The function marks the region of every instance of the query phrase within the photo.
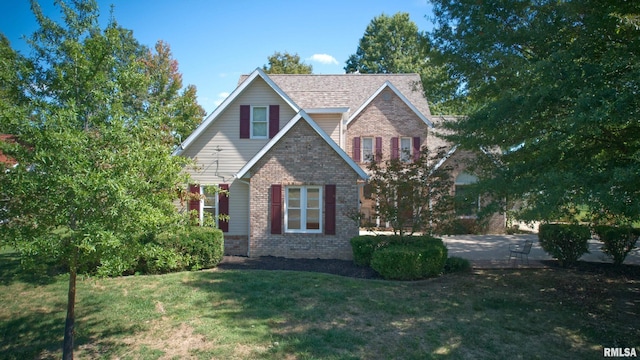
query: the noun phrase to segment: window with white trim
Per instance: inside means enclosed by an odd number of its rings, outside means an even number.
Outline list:
[[[413,139],[410,137],[403,137],[401,138],[400,139],[400,152],[399,157],[401,161],[405,162],[409,162],[412,158],[413,152],[413,148],[412,143]]]
[[[373,158],[374,154],[374,139],[371,137],[363,137],[362,139],[362,143],[361,147],[362,151],[362,157],[361,155],[362,162],[371,162]]]
[[[250,123],[251,125],[251,138],[258,139],[266,139],[268,135],[268,106],[252,106],[251,115],[251,119]]]
[[[218,202],[218,194],[215,190],[215,186],[201,186],[200,192],[204,195],[200,202],[200,223],[205,224],[209,221],[213,221],[216,227],[218,226],[218,213],[219,209]]]
[[[322,187],[318,186],[290,186],[285,188],[285,232],[322,233]]]
[[[456,214],[460,217],[475,217],[480,208],[480,197],[471,190],[471,186],[479,180],[475,175],[463,172],[456,177],[454,185],[455,185],[455,208]]]

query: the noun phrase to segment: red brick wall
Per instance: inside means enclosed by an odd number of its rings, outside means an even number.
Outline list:
[[[251,232],[249,243],[249,253],[250,257],[267,256],[280,256],[292,258],[323,258],[352,259],[350,239],[359,234],[358,224],[346,215],[358,207],[358,176],[304,120],[300,120],[275,146],[270,149],[250,171],[250,199]],[[283,225],[283,234],[271,234],[270,228],[271,196],[270,187],[274,184],[281,184],[283,197],[287,185],[314,185],[323,186],[329,184],[336,184],[336,235],[285,233]]]

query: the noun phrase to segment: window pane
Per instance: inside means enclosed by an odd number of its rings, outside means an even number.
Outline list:
[[[301,189],[297,188],[291,188],[293,189],[288,189],[288,207],[291,208],[300,208],[301,205],[300,200]]]
[[[265,123],[254,123],[253,126],[253,136],[256,137],[266,137],[267,135],[267,124]]]
[[[317,209],[319,208],[320,200],[320,190],[316,188],[317,189],[307,189],[307,208],[312,209],[310,208]]]
[[[299,209],[289,209],[288,212],[288,221],[287,228],[290,229],[299,230],[301,227],[301,222],[300,218],[301,210]]]
[[[401,151],[400,156],[401,160],[406,161],[408,161],[410,158],[412,146],[411,145],[412,139],[410,138],[401,138],[400,151]]]
[[[307,212],[306,227],[309,230],[316,230],[320,229],[320,211],[318,210],[308,210]]]
[[[373,139],[371,138],[363,138],[362,141],[362,159],[365,161],[371,161],[371,160],[373,156]]]
[[[264,107],[254,107],[253,110],[253,121],[256,122],[266,122],[267,120],[267,109]]]

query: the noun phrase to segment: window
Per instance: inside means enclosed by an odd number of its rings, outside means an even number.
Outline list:
[[[408,137],[404,137],[400,139],[400,160],[404,162],[409,162],[412,158],[412,138]]]
[[[268,108],[265,106],[253,106],[251,114],[251,138],[267,138],[268,132]]]
[[[374,154],[373,147],[373,138],[369,137],[365,137],[363,138],[362,139],[362,156],[361,158],[363,162],[371,162],[373,158]]]
[[[476,183],[478,179],[475,175],[469,174],[465,172],[461,172],[455,179],[455,207],[456,215],[463,217],[475,217],[480,205],[479,196],[472,188],[472,184]]]
[[[285,232],[292,232],[320,233],[322,228],[322,210],[321,206],[322,202],[322,187],[308,186],[292,187],[286,187],[285,198]]]
[[[200,202],[201,209],[200,214],[200,223],[205,225],[210,222],[214,223],[217,228],[218,224],[218,193],[212,190],[216,188],[205,186],[201,186],[201,193],[205,196]]]

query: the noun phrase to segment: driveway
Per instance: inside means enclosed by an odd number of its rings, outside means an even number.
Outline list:
[[[448,249],[448,256],[456,256],[470,260],[476,268],[480,267],[520,267],[526,265],[518,261],[509,261],[509,251],[510,245],[521,245],[527,240],[533,240],[533,246],[529,255],[529,267],[540,267],[545,266],[539,261],[552,259],[540,246],[537,234],[503,235],[498,235],[450,235],[441,236]],[[592,238],[589,242],[589,253],[582,256],[579,260],[594,262],[605,262],[612,263],[611,259],[600,250],[602,243]],[[624,264],[640,265],[640,249],[636,248],[625,259]],[[362,230],[360,235],[391,234],[389,232],[371,232]]]
[[[514,265],[514,262],[509,262],[509,249],[510,245],[522,245],[526,239],[534,242],[529,256],[530,266],[542,266],[539,260],[548,260],[553,259],[540,247],[537,234],[527,234],[525,235],[463,235],[441,236],[448,249],[448,255],[465,258],[473,262],[475,267],[510,267]],[[582,256],[580,260],[595,262],[613,262],[600,250],[602,243],[593,239],[589,241],[589,247],[590,253]],[[628,264],[640,265],[640,252],[636,247],[627,257],[623,263]],[[520,261],[518,260],[515,265],[520,266]]]

